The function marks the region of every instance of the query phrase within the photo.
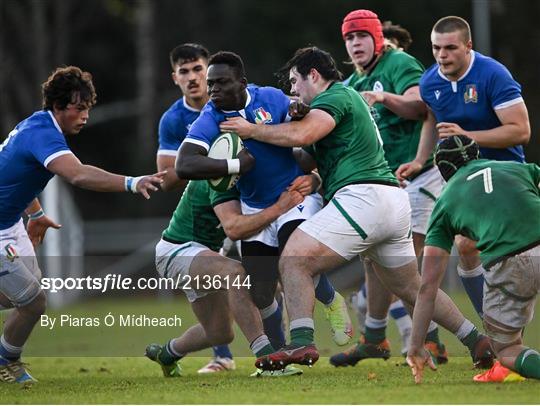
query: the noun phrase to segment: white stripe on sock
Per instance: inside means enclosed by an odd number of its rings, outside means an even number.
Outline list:
[[[252,349],[253,354],[255,354],[265,347],[265,346],[270,344],[270,342],[268,338],[265,334],[262,334],[262,335],[256,338],[250,345],[251,351]]]
[[[387,326],[388,318],[387,316],[385,319],[376,319],[372,317],[368,313],[366,316],[365,326],[374,329],[378,329],[383,328]]]
[[[455,334],[457,338],[461,340],[468,336],[475,328],[474,324],[467,319],[466,318]]]
[[[298,328],[310,328],[314,330],[314,322],[312,318],[299,318],[301,319],[296,319],[291,321],[290,324],[289,329],[292,330]]]
[[[276,299],[274,297],[274,300],[271,305],[270,305],[267,307],[259,310],[261,317],[263,320],[269,317],[275,313],[278,308],[278,303]]]
[[[528,349],[524,354],[522,358],[522,361],[520,367],[522,367],[525,360],[528,356],[535,355],[540,355],[538,352],[532,349]]]
[[[9,352],[13,354],[14,356],[19,355],[22,353],[23,347],[17,347],[10,344],[6,341],[4,335],[0,336],[0,342],[3,347]]]
[[[432,321],[431,320],[427,331],[429,333],[430,333],[434,331],[434,330],[438,328],[438,324]]]
[[[481,264],[479,266],[471,270],[466,270],[459,265],[457,267],[457,271],[459,276],[463,278],[473,278],[484,274],[485,270]]]

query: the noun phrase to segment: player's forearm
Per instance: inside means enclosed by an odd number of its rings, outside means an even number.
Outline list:
[[[530,138],[530,128],[528,124],[506,124],[489,130],[477,131],[468,131],[465,135],[477,142],[481,147],[498,148],[505,148],[527,144]]]
[[[164,191],[176,191],[184,189],[188,181],[177,177],[174,167],[170,167],[162,169],[158,169],[159,171],[166,170],[166,174],[163,179],[163,183],[161,185],[161,189]]]
[[[163,191],[174,191],[178,190],[182,191],[185,187],[188,181],[178,178],[175,171],[175,159],[176,157],[164,155],[158,155],[156,160],[156,164],[158,172],[167,171],[163,179],[163,182],[160,186]]]
[[[411,340],[410,344],[412,348],[422,348],[424,344],[430,322],[433,318],[437,289],[433,290],[428,288],[423,284],[416,298],[416,302],[414,308],[412,326]]]
[[[273,205],[258,213],[251,215],[243,215],[239,214],[229,219],[223,226],[226,234],[230,239],[235,241],[238,240],[246,239],[256,234],[264,229],[269,224],[277,219],[282,214],[277,206]]]
[[[223,159],[214,159],[198,154],[190,155],[180,154],[176,162],[175,169],[177,177],[183,179],[192,179],[196,180],[205,179],[217,178],[225,176],[228,174],[228,169],[227,160]]]
[[[25,210],[26,215],[30,215],[34,213],[38,212],[43,209],[42,208],[38,199],[39,198],[35,198],[28,206]]]
[[[409,120],[422,120],[426,117],[427,109],[425,103],[418,97],[410,95],[398,95],[385,92],[383,105],[395,114],[402,118]]]
[[[86,189],[101,192],[126,192],[126,176],[114,174],[90,165],[81,165],[77,171],[77,173],[66,179],[75,186]]]
[[[276,125],[253,125],[251,138],[264,142],[279,146],[288,147],[300,147],[310,145],[311,143],[308,138],[308,134],[305,130],[305,124],[301,121],[292,122]]]
[[[436,146],[438,140],[438,136],[435,130],[435,119],[431,113],[429,113],[423,123],[418,147],[417,154],[415,160],[423,165],[431,155]]]

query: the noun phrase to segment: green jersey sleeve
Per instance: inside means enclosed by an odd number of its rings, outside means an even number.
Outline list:
[[[319,109],[324,111],[331,115],[337,126],[349,110],[349,100],[341,95],[334,92],[324,92],[317,97],[311,104],[311,109]]]
[[[452,248],[455,233],[447,215],[442,208],[442,206],[438,201],[431,215],[425,242],[425,246],[435,246],[450,252]]]
[[[537,165],[533,163],[529,163],[531,164],[527,164],[531,173],[533,180],[537,188],[537,193],[540,186],[540,167]]]
[[[414,86],[419,85],[420,79],[424,71],[424,69],[421,63],[411,56],[403,52],[396,52],[395,57],[397,66],[392,70],[393,74],[393,83],[396,94],[401,95],[408,89]]]
[[[224,192],[219,192],[214,190],[210,188],[210,194],[209,192],[210,202],[213,208],[222,203],[233,200],[240,200],[240,195],[238,190],[236,187],[232,187],[232,188]]]

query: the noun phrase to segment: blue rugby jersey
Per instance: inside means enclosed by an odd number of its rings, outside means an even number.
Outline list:
[[[251,207],[263,209],[273,204],[296,177],[303,174],[293,155],[292,148],[277,146],[250,139],[244,141],[244,145],[255,158],[256,162],[253,169],[241,176],[237,184],[241,200]],[[201,146],[208,150],[220,133],[219,124],[229,117],[243,116],[249,122],[264,125],[279,124],[290,120],[288,113],[290,100],[282,91],[271,87],[259,87],[250,85],[247,89],[248,96],[245,107],[239,111],[219,111],[211,101],[204,107],[199,117],[192,125],[184,142],[190,142]]]
[[[521,87],[513,78],[508,70],[500,63],[475,51],[471,51],[471,63],[466,73],[456,81],[451,81],[442,74],[437,63],[430,67],[423,75],[420,82],[420,90],[422,98],[433,112],[438,122],[448,122],[455,123],[465,130],[469,131],[488,130],[502,125],[496,115],[496,110],[508,107],[524,101],[521,95]],[[524,162],[525,158],[522,145],[506,148],[480,148],[482,158],[497,160],[509,160]]]
[[[184,96],[173,104],[162,116],[159,123],[159,144],[157,154],[177,157],[177,152],[182,142],[186,136],[191,125],[198,117],[201,112],[187,104]]]
[[[38,111],[18,124],[9,134],[0,147],[0,230],[7,229],[19,221],[24,211],[32,201],[40,194],[54,174],[46,168],[49,163],[57,157],[65,154],[72,153],[67,144],[59,126],[50,111]]]

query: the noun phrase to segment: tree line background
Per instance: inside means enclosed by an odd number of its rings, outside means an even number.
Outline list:
[[[472,23],[472,0],[388,0],[338,1],[312,0],[259,2],[244,0],[0,0],[0,141],[20,121],[41,107],[40,85],[55,67],[62,65],[76,65],[93,73],[99,103],[90,113],[89,125],[77,136],[67,141],[80,160],[119,173],[136,175],[155,172],[155,152],[157,148],[157,127],[160,116],[181,94],[171,81],[168,53],[177,44],[188,42],[202,43],[212,52],[229,49],[243,56],[249,81],[262,85],[278,85],[273,73],[300,47],[313,44],[331,52],[346,76],[352,71],[340,33],[342,19],[351,9],[366,8],[375,11],[381,19],[400,24],[412,33],[413,43],[409,51],[427,67],[433,63],[429,35],[435,20],[447,15],[460,15],[471,23],[474,39],[475,27]],[[533,135],[526,151],[528,162],[539,162],[540,148],[535,132],[540,128],[539,66],[534,55],[540,47],[540,2],[536,0],[487,0],[490,6],[491,26],[491,55],[506,65],[520,84],[528,107]],[[149,202],[135,201],[126,194],[97,194],[73,188],[77,203],[85,219],[131,218],[141,216],[168,216],[180,197],[172,193],[157,193]]]

